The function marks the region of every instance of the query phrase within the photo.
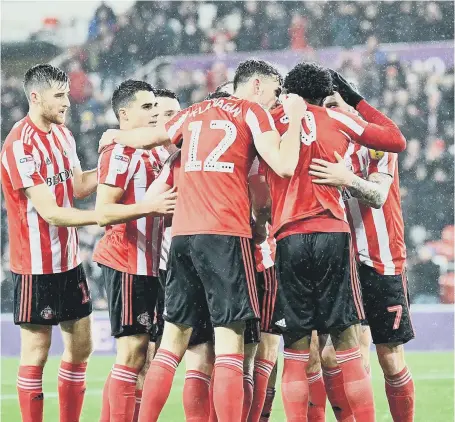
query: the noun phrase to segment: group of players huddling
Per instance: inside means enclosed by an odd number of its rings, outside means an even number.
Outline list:
[[[93,259],[100,265],[107,293],[112,334],[117,340],[116,360],[104,386],[100,422],[156,422],[171,392],[174,375],[183,355],[186,363],[183,404],[187,422],[268,421],[274,397],[280,339],[285,342],[281,390],[286,417],[289,422],[324,421],[327,397],[338,421],[370,422],[376,420],[369,367],[369,345],[372,337],[385,378],[385,389],[393,421],[412,422],[414,417],[414,385],[404,359],[403,344],[414,337],[409,308],[397,163],[397,155],[407,144],[396,125],[372,106],[338,73],[313,63],[299,63],[283,78],[271,64],[256,59],[239,63],[232,83],[225,84],[203,101],[181,110],[176,94],[141,81],[126,80],[113,92],[112,107],[121,128],[107,130],[100,139],[98,169],[82,172],[74,138],[64,123],[69,104],[69,83],[66,73],[49,65],[37,65],[26,72],[23,86],[29,102],[29,114],[14,125],[1,150],[1,179],[8,216],[11,270],[14,283],[14,320],[21,328],[21,355],[17,386],[23,422],[43,422],[42,374],[51,344],[52,325],[61,326],[64,349],[58,375],[60,422],[79,422],[86,386],[86,366],[92,350],[90,294],[78,252],[77,227],[97,224],[107,229],[94,251]],[[73,209],[73,197],[83,198],[97,191],[95,210]]]

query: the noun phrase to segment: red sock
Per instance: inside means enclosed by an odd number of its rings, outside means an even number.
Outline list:
[[[394,422],[412,422],[414,419],[414,398],[415,394],[414,389],[414,385],[411,374],[406,366],[402,371],[395,375],[385,377],[385,388],[391,414]]]
[[[254,386],[253,377],[249,374],[243,373],[243,387],[244,395],[242,412],[242,416],[241,418],[242,422],[246,422],[250,413],[251,406],[252,406]]]
[[[309,422],[325,422],[325,414],[326,402],[327,396],[324,383],[322,376],[322,371],[312,373],[308,373],[307,375],[309,386],[309,396],[308,419]]]
[[[139,413],[141,404],[142,396],[142,390],[140,390],[136,389],[135,394],[136,399],[135,406],[134,414],[132,422],[138,422]]]
[[[323,371],[323,376],[326,392],[333,411],[338,422],[355,422],[355,420],[348,400],[344,388],[344,383],[343,374],[340,367],[338,366],[334,368],[325,368]]]
[[[86,389],[85,378],[87,363],[74,364],[62,361],[60,365],[58,377],[58,391],[60,410],[60,422],[75,422],[79,421],[82,409]]]
[[[284,349],[284,364],[282,380],[282,396],[286,417],[288,422],[307,422],[308,402],[309,391],[306,370],[309,357],[309,350],[299,351],[301,350]]]
[[[355,419],[355,420],[365,422],[375,422],[375,414],[373,392],[370,378],[367,374],[363,365],[359,347],[336,352],[336,356],[337,362],[342,371],[344,383],[344,389]]]
[[[215,367],[212,372],[212,375],[209,390],[209,399],[210,409],[209,422],[218,422],[218,421],[214,405],[213,392],[214,383],[215,377]]]
[[[216,377],[214,385],[214,404],[219,422],[240,422],[242,414],[244,393],[243,390],[243,362],[244,356],[240,354],[226,354],[216,356],[215,364],[216,372]]]
[[[248,419],[248,422],[258,422],[260,419],[266,397],[267,387],[270,375],[274,367],[274,363],[270,361],[263,359],[258,359],[255,361],[254,376],[254,389],[252,405]]]
[[[135,391],[139,370],[123,365],[113,364],[109,386],[110,422],[131,422],[133,418],[134,414],[136,400]]]
[[[20,366],[18,371],[17,386],[20,408],[23,422],[43,422],[43,404],[44,398],[42,388],[42,379],[43,367],[37,366]]]
[[[180,362],[180,358],[176,355],[164,349],[159,348],[151,364],[146,376],[143,389],[143,394],[145,399],[141,406],[139,414],[139,422],[156,422],[169,396],[171,389],[174,376],[177,368]]]
[[[264,402],[264,406],[261,413],[260,422],[265,422],[269,421],[276,392],[275,388],[268,387],[266,393],[265,401]]]
[[[105,382],[102,394],[102,406],[100,418],[99,422],[110,422],[110,414],[109,393],[109,387],[111,376],[111,372],[110,372]]]
[[[188,422],[206,422],[210,414],[210,401],[209,397],[210,377],[204,373],[193,370],[187,370],[185,377],[185,381],[183,391],[183,405],[185,413],[185,420]]]

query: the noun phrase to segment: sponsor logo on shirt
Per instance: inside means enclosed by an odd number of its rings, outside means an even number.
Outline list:
[[[34,157],[31,155],[27,155],[19,159],[18,164],[18,168],[19,172],[23,174],[23,175],[30,176],[37,170],[38,165],[35,161]]]
[[[130,160],[127,156],[120,154],[116,154],[114,157],[116,168],[117,173],[122,174],[126,172],[127,171]]]
[[[66,170],[64,171],[59,173],[51,177],[47,177],[46,179],[46,183],[49,187],[57,185],[60,183],[64,183],[65,182],[69,179],[73,177],[73,171],[71,170]]]
[[[31,156],[26,156],[22,158],[18,161],[21,163],[32,162],[34,161],[34,158]]]

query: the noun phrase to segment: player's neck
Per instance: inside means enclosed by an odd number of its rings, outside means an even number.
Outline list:
[[[51,131],[51,127],[52,123],[43,117],[39,111],[32,108],[30,108],[28,113],[29,117],[32,122],[37,128],[43,132],[47,133]]]

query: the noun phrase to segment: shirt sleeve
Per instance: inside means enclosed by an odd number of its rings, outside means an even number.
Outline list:
[[[271,131],[276,130],[274,122],[272,117],[269,112],[262,107],[258,104],[252,103],[246,113],[246,122],[252,134],[254,140],[263,133]]]
[[[289,119],[288,117],[284,112],[283,106],[279,106],[279,107],[273,110],[271,114],[276,128],[280,134],[280,136],[287,132],[289,123]]]
[[[121,188],[121,189],[126,190],[128,184],[135,172],[138,165],[137,161],[133,159],[133,155],[134,149],[117,144],[110,146],[102,151],[98,163],[98,184],[105,184]]]
[[[340,109],[336,108],[327,108],[326,110],[329,117],[335,120],[339,129],[345,133],[349,138],[352,142],[358,142],[363,134],[368,123],[359,117],[352,113],[346,112]]]
[[[14,190],[27,188],[45,183],[45,181],[41,173],[41,158],[37,149],[32,144],[26,144],[21,140],[17,140],[8,145],[5,149],[2,158],[2,164],[5,168],[10,178]]]
[[[182,141],[183,135],[182,131],[183,125],[185,121],[189,114],[189,109],[184,109],[178,113],[168,122],[165,125],[166,130],[170,139],[172,144],[178,144]]]
[[[393,177],[397,161],[397,154],[393,153],[378,151],[369,148],[368,153],[368,176],[374,173],[381,173],[388,174]]]

